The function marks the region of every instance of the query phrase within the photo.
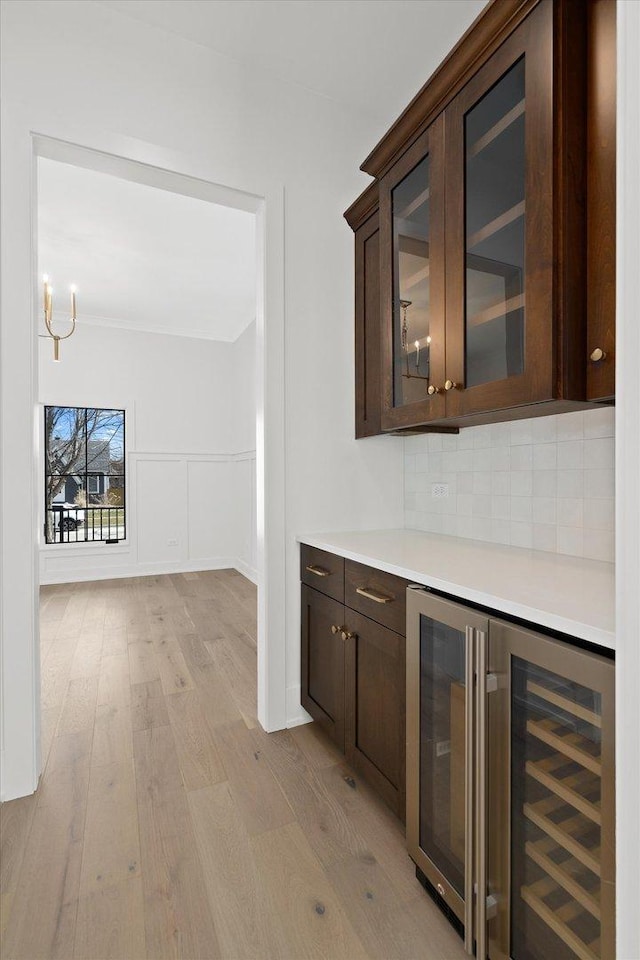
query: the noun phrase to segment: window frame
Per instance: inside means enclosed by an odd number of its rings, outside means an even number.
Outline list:
[[[127,461],[127,409],[121,406],[79,406],[74,404],[54,403],[46,403],[42,405],[43,447],[44,458],[43,467],[44,521],[41,527],[44,537],[44,546],[49,549],[54,549],[72,544],[75,547],[89,548],[104,545],[120,547],[128,545],[128,503],[127,486],[128,482]],[[93,538],[85,538],[87,528],[85,524],[85,537],[78,539],[48,539],[48,514],[50,509],[48,501],[48,481],[50,476],[75,477],[82,480],[87,497],[97,494],[89,489],[89,480],[98,481],[99,490],[99,476],[112,476],[89,468],[89,451],[86,433],[87,415],[91,413],[96,414],[109,413],[122,414],[122,468],[120,473],[112,475],[121,482],[123,503],[117,507],[124,511],[121,537],[102,536]],[[84,415],[84,470],[77,470],[59,474],[49,472],[49,439],[47,435],[47,414],[50,409],[60,409],[82,411]],[[78,511],[92,509],[88,501],[85,507],[77,506]],[[101,509],[98,504],[93,509]]]

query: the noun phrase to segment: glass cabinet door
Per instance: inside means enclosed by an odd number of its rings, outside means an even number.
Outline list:
[[[523,56],[505,75],[465,116],[465,367],[465,384],[466,388],[523,374],[524,368],[525,290],[525,60]]]
[[[408,151],[381,183],[380,202],[382,263],[381,284],[381,300],[383,324],[383,428],[401,427],[435,418],[444,414],[443,383],[444,337],[444,226],[442,150],[443,142],[442,116]]]
[[[447,348],[446,367],[447,417],[553,398],[552,304],[553,274],[552,200],[553,192],[553,134],[551,5],[539,5],[447,108],[447,161],[452,173],[447,182]]]
[[[503,644],[501,671],[508,696],[507,749],[494,759],[498,770],[510,755],[510,768],[499,775],[507,802],[496,805],[507,815],[500,825],[492,824],[496,837],[502,828],[505,838],[501,857],[510,864],[501,934],[496,938],[503,949],[490,951],[492,957],[506,955],[514,960],[614,960],[613,715],[613,662],[557,642],[504,626],[496,631]]]

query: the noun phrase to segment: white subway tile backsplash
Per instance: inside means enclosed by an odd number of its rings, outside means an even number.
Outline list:
[[[583,556],[592,559],[614,562],[615,557],[614,531],[587,529],[586,527],[583,532]]]
[[[552,415],[538,418],[532,420],[532,443],[535,445],[554,443],[557,438],[557,428],[556,417]]]
[[[557,500],[558,526],[579,527],[583,527],[584,505],[584,501],[580,498],[560,498]]]
[[[511,521],[510,526],[510,541],[511,545],[527,548],[531,548],[533,541],[533,527],[532,523]]]
[[[490,541],[491,535],[491,521],[489,518],[479,517],[474,517],[472,525],[472,534],[473,538],[485,541]]]
[[[506,496],[492,496],[491,513],[492,518],[506,520],[510,519],[510,497]]]
[[[584,471],[577,469],[565,469],[557,471],[557,493],[558,497],[583,497],[584,493]]]
[[[510,497],[510,515],[512,520],[517,521],[523,521],[530,522],[532,519],[533,501],[533,497]]]
[[[585,471],[585,496],[589,498],[595,498],[600,497],[613,498],[615,495],[615,481],[614,468],[609,469],[596,469]]]
[[[492,474],[492,493],[497,496],[506,496],[510,494],[510,472],[506,471],[500,471]]]
[[[584,436],[584,420],[585,416],[583,411],[579,411],[556,416],[557,438],[558,442],[562,441],[581,440]]]
[[[540,496],[557,497],[557,470],[534,470],[533,475],[533,492],[534,496]]]
[[[555,525],[557,520],[557,500],[553,497],[533,497],[533,520],[535,524]]]
[[[606,407],[587,411],[515,422],[467,428],[458,435],[430,434],[405,439],[405,527],[609,561],[614,558],[614,410]],[[449,497],[433,498],[433,483],[448,483]]]
[[[478,471],[469,475],[472,477],[472,486],[474,494],[483,494],[490,495],[492,492],[492,474],[488,471]]]
[[[614,461],[614,438],[589,439],[584,441],[584,465],[585,469],[608,469]]]
[[[558,465],[557,459],[558,455],[558,444],[550,442],[543,442],[533,446],[533,470],[555,470]]]
[[[492,471],[508,471],[511,466],[511,449],[507,446],[492,447],[491,454],[491,467]]]
[[[479,449],[474,449],[473,454],[472,469],[475,471],[490,471],[492,462],[492,448],[481,448]]]
[[[533,523],[533,549],[551,552],[557,551],[557,529],[555,524],[539,523]]]
[[[615,407],[601,407],[588,412],[584,419],[584,438],[590,438],[609,437],[613,438],[615,433]]]
[[[491,542],[506,544],[510,544],[510,521],[507,519],[500,519],[496,518],[491,520]]]
[[[472,472],[457,473],[457,489],[458,493],[464,493],[469,494],[473,492],[474,482],[474,473]]]
[[[529,444],[527,445],[513,446],[511,450],[510,465],[511,470],[531,470],[533,467],[533,446]]]
[[[580,440],[559,442],[557,445],[557,466],[559,470],[583,470],[583,454],[584,442]]]
[[[524,497],[522,496],[531,497],[533,493],[533,473],[529,470],[514,470],[510,475],[511,484],[510,489],[511,496]]]
[[[511,422],[511,445],[531,445],[533,438],[533,420],[521,420]]]
[[[611,531],[615,530],[615,503],[613,499],[601,498],[595,498],[593,499],[585,499],[584,504],[584,525],[595,530],[601,529]]]
[[[575,556],[583,556],[583,536],[584,532],[581,527],[557,526],[557,552]]]
[[[491,495],[473,494],[472,511],[474,517],[478,517],[491,518]]]

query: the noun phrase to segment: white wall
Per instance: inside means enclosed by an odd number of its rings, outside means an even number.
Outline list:
[[[264,456],[267,499],[257,512],[266,533],[257,550],[266,555],[262,601],[269,645],[264,690],[258,689],[266,726],[273,729],[299,719],[299,606],[297,533],[311,530],[402,525],[402,440],[379,438],[357,443],[353,438],[353,239],[341,213],[368,181],[358,170],[362,158],[383,131],[386,123],[273,78],[162,31],[149,28],[97,4],[64,0],[9,1],[2,4],[2,455],[5,709],[3,786],[5,798],[29,792],[36,784],[34,693],[34,585],[37,579],[36,512],[40,498],[35,478],[34,402],[38,394],[32,367],[35,340],[27,322],[33,310],[31,213],[34,201],[32,132],[140,161],[265,199],[265,326],[258,325],[260,344],[265,346],[266,396],[259,423],[258,464]],[[280,418],[281,390],[285,389],[285,425]],[[35,520],[25,519],[31,505]],[[282,439],[286,450],[281,467]]]
[[[41,404],[124,408],[126,413],[128,527],[126,544],[90,544],[40,545],[41,583],[51,583],[235,566],[256,581],[255,459],[256,407],[254,378],[255,362],[255,322],[235,342],[227,343],[80,324],[74,336],[63,344],[63,360],[57,364],[52,361],[52,342],[39,339],[39,387]]]
[[[614,558],[615,494],[614,446],[615,408],[604,407],[591,410],[462,429],[458,435],[426,435],[405,439],[405,527],[611,562]],[[448,488],[448,498],[433,498],[432,486],[445,483]]]

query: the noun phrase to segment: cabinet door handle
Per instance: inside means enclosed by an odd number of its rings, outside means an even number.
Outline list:
[[[602,361],[606,359],[607,355],[605,351],[598,347],[593,350],[590,355],[591,361],[595,363]]]
[[[462,384],[455,382],[450,379],[447,379],[444,386],[446,391],[449,391],[453,389],[462,389]]]
[[[335,635],[336,634],[340,632],[343,628],[335,624],[331,624],[331,633]]]
[[[442,388],[432,384],[428,386],[427,392],[429,396],[432,396],[438,394],[442,392]]]
[[[306,565],[306,571],[307,571],[317,576],[322,578],[330,576],[330,571],[322,567],[311,564]]]
[[[346,641],[352,639],[355,635],[354,633],[350,631],[345,628],[346,629],[343,629],[341,634],[343,641]]]
[[[396,598],[387,596],[371,589],[358,587],[356,589],[356,593],[366,598],[378,603],[384,604],[392,602]]]

